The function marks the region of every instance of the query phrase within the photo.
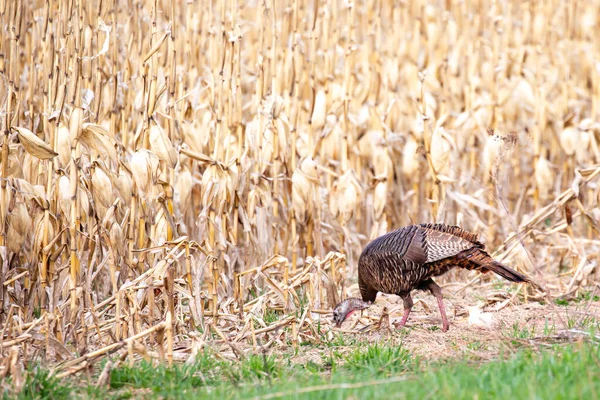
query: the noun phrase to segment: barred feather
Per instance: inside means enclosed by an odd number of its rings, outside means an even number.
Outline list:
[[[477,235],[458,227],[441,224],[420,224],[407,226],[385,234],[375,239],[368,244],[360,255],[358,269],[359,286],[363,300],[374,301],[378,292],[394,294],[404,297],[432,277],[440,275],[455,267],[486,272],[491,271],[508,280],[516,282],[526,282],[530,280],[525,276],[493,260],[485,250],[485,246],[478,240]]]

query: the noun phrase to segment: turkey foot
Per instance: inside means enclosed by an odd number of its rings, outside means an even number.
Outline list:
[[[407,320],[413,305],[413,301],[411,296],[410,295],[403,296],[404,306],[404,313],[402,318],[401,321],[393,324],[394,325],[396,329],[400,329],[405,326]]]
[[[427,288],[432,294],[432,295],[436,297],[439,308],[441,314],[442,322],[442,332],[446,332],[449,328],[449,324],[447,318],[444,305],[443,300],[442,292],[440,286],[436,284],[433,280],[429,279],[428,281],[424,282],[423,286]]]

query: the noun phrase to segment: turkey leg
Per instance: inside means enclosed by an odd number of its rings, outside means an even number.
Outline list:
[[[398,329],[404,327],[410,313],[411,309],[413,306],[413,301],[411,296],[409,292],[407,295],[403,296],[404,308],[404,313],[402,318],[400,322],[398,323],[394,323],[394,326]]]
[[[442,291],[439,285],[436,284],[433,280],[429,279],[424,285],[432,294],[432,295],[436,297],[440,311],[442,319],[443,326],[442,328],[442,332],[446,332],[449,328],[449,324],[447,318],[443,301]]]

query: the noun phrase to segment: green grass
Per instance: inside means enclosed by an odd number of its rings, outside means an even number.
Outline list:
[[[517,339],[527,339],[535,337],[535,325],[530,328],[526,327],[528,326],[520,327],[518,322],[515,322],[512,327],[512,336]]]
[[[60,399],[67,399],[71,391],[70,385],[53,378],[49,378],[49,371],[42,368],[36,368],[35,370],[31,371],[27,378],[27,382],[23,385],[23,389],[19,394],[17,398],[22,399],[32,399],[36,398],[45,399],[49,399],[53,398]],[[4,399],[10,398],[7,391],[2,393],[3,400]]]
[[[555,304],[562,306],[568,306],[572,302],[577,303],[593,301],[594,302],[600,301],[600,295],[593,294],[591,291],[579,291],[574,299],[557,298],[554,300]]]
[[[343,354],[336,348],[323,349],[321,362],[309,361],[299,366],[286,356],[254,355],[240,362],[221,361],[208,351],[201,353],[194,365],[178,365],[172,368],[141,362],[134,367],[121,366],[111,371],[109,387],[96,388],[79,379],[63,381],[50,377],[43,369],[28,371],[24,390],[15,398],[26,399],[60,399],[93,398],[123,399],[130,398],[177,399],[181,398],[224,399],[250,398],[275,394],[284,399],[326,399],[371,398],[410,399],[414,398],[491,399],[509,398],[530,399],[550,399],[597,398],[600,389],[600,344],[583,342],[549,347],[540,352],[525,348],[510,357],[485,363],[475,363],[470,359],[426,361],[420,360],[403,348],[387,344],[359,345],[349,353]],[[6,390],[2,398],[12,398]]]

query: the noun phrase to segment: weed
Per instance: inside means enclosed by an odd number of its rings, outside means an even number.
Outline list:
[[[406,365],[410,360],[410,354],[401,346],[383,346],[376,344],[367,346],[365,350],[359,348],[354,351],[345,357],[346,367],[352,370],[363,372],[366,371],[377,374],[397,372],[406,369]]]
[[[475,341],[467,344],[467,348],[471,349],[472,350],[479,350],[484,348],[484,344],[479,341]]]
[[[516,338],[517,339],[526,339],[534,337],[535,331],[535,326],[532,326],[531,329],[530,329],[525,326],[522,328],[519,327],[519,323],[515,322],[512,327],[512,337]]]
[[[544,325],[544,332],[543,330],[544,336],[550,336],[554,334],[556,330],[554,321],[552,321],[552,325],[550,327],[548,318],[545,318]]]

